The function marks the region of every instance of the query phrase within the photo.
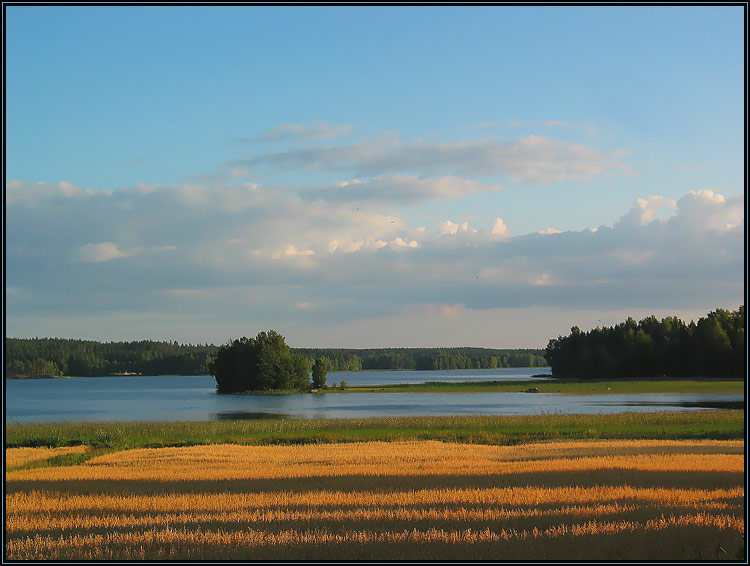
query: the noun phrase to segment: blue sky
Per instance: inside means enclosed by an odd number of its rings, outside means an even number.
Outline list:
[[[720,306],[734,308],[744,299],[742,256],[744,221],[744,10],[740,7],[6,7],[6,87],[7,335],[63,335],[104,339],[141,338],[217,341],[271,327],[283,332],[294,345],[358,346],[445,345],[543,346],[548,338],[571,327],[654,312],[694,317]],[[524,332],[498,329],[497,320],[505,320],[526,323]],[[719,279],[699,281],[708,270]]]

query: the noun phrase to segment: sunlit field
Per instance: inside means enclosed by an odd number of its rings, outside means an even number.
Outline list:
[[[48,461],[53,458],[57,458],[77,454],[84,454],[87,450],[87,446],[74,446],[72,447],[44,448],[31,447],[15,448],[6,450],[5,455],[5,466],[6,470],[15,468],[21,466]]]
[[[294,446],[241,446],[232,444],[127,450],[96,456],[79,465],[10,470],[6,475],[6,558],[12,560],[212,559],[269,560],[296,559],[374,559],[503,560],[588,559],[703,560],[733,559],[744,543],[744,442],[740,440],[587,440],[502,446],[462,444],[431,441],[375,442]],[[21,461],[23,448],[6,449],[6,466]],[[34,458],[43,458],[44,449],[38,448]]]

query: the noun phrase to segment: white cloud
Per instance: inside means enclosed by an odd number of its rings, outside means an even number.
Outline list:
[[[677,208],[677,201],[672,199],[667,199],[659,195],[655,195],[644,198],[638,198],[634,206],[628,214],[621,219],[621,222],[628,222],[643,226],[653,220],[657,212],[665,208],[672,209]]]
[[[462,226],[449,220],[445,220],[439,224],[439,233],[445,235],[456,234],[461,227]],[[468,227],[468,223],[465,223],[465,226]]]
[[[31,204],[38,202],[56,198],[62,199],[83,196],[94,193],[90,190],[84,190],[65,181],[58,183],[25,183],[20,180],[10,180],[6,182],[6,205],[25,202]]]
[[[315,254],[315,251],[310,249],[304,250],[299,250],[293,245],[289,243],[283,250],[279,250],[273,253],[272,258],[274,259],[278,259],[285,256],[290,257],[305,257],[310,256]]]
[[[497,217],[495,221],[491,230],[491,235],[504,236],[508,233],[508,229],[502,218]]]
[[[642,198],[612,226],[559,233],[552,237],[537,233],[513,236],[498,216],[493,226],[477,231],[468,224],[447,220],[432,231],[411,228],[401,216],[343,202],[306,200],[287,190],[255,185],[224,185],[208,188],[196,185],[135,187],[104,193],[60,186],[10,182],[6,184],[6,288],[23,290],[23,301],[18,293],[8,293],[8,321],[39,320],[43,313],[83,317],[112,315],[112,309],[151,314],[181,312],[187,321],[223,320],[239,326],[243,320],[295,321],[302,304],[316,305],[304,314],[322,324],[384,315],[416,305],[446,305],[466,317],[477,310],[538,306],[568,308],[692,308],[741,302],[744,295],[744,198],[728,198],[709,190],[690,192],[675,202],[656,196]],[[673,214],[659,221],[662,211]]]
[[[724,196],[708,189],[697,191],[691,191],[677,202],[682,218],[700,226],[704,225],[713,230],[720,231],[739,229],[744,225],[745,199],[737,199],[727,200]]]
[[[561,233],[561,231],[553,227],[548,227],[547,229],[539,231],[538,233],[540,234],[547,235],[557,234]]]
[[[329,253],[333,253],[337,251],[344,253],[353,253],[363,248],[366,242],[362,239],[355,240],[357,241],[351,240],[347,241],[331,240],[328,245],[328,249]],[[369,246],[372,242],[368,242]]]
[[[480,233],[480,231],[470,227],[468,221],[461,224],[458,224],[447,220],[438,224],[439,235],[449,235],[460,236],[462,237],[467,234],[470,235],[475,235]]]
[[[392,249],[407,248],[417,248],[419,245],[416,240],[412,240],[408,242],[400,237],[396,237],[391,243]]]
[[[717,204],[722,204],[726,202],[726,200],[723,195],[715,193],[709,189],[703,189],[705,190],[695,191],[691,190],[688,194],[695,199],[700,199]]]
[[[132,256],[132,253],[125,252],[120,250],[114,242],[102,242],[97,244],[90,243],[81,246],[76,257],[79,261],[95,263],[110,261],[110,260]]]

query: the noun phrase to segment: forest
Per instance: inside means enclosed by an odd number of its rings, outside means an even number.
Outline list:
[[[328,361],[328,371],[395,370],[441,370],[464,369],[490,369],[516,367],[533,367],[548,366],[542,349],[497,349],[462,347],[453,348],[390,348],[368,349],[324,349],[292,348],[293,352],[300,354],[309,360],[322,357]]]
[[[166,341],[101,342],[84,340],[53,338],[5,338],[5,377],[12,378],[39,376],[106,376],[131,374],[154,375],[206,375],[219,350],[219,346],[204,344],[182,344]],[[327,349],[292,348],[290,352],[303,356],[310,364],[320,356],[326,359],[329,371],[356,371],[372,369],[389,370],[393,369],[434,370],[547,366],[543,350],[537,349],[435,348]]]
[[[550,340],[545,355],[554,376],[587,379],[605,379],[627,377],[742,377],[746,375],[745,308],[744,304],[734,311],[718,309],[688,324],[675,317],[667,317],[659,320],[652,315],[637,322],[630,317],[624,322],[611,327],[597,328],[584,333],[575,325],[569,335]]]

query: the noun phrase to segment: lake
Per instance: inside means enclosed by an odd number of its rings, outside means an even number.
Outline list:
[[[383,416],[446,415],[516,415],[550,413],[613,413],[627,411],[657,411],[699,410],[745,399],[742,395],[668,395],[646,394],[584,396],[564,396],[551,394],[503,393],[371,393],[320,395],[301,394],[254,396],[216,395],[215,380],[210,376],[124,376],[112,377],[29,380],[5,380],[5,423],[167,421],[202,421],[283,416],[299,418],[353,418]],[[417,383],[429,381],[463,381],[531,379],[533,374],[548,373],[549,368],[511,368],[494,370],[337,372],[328,375],[328,384],[346,381],[350,385],[378,385],[392,383]]]

